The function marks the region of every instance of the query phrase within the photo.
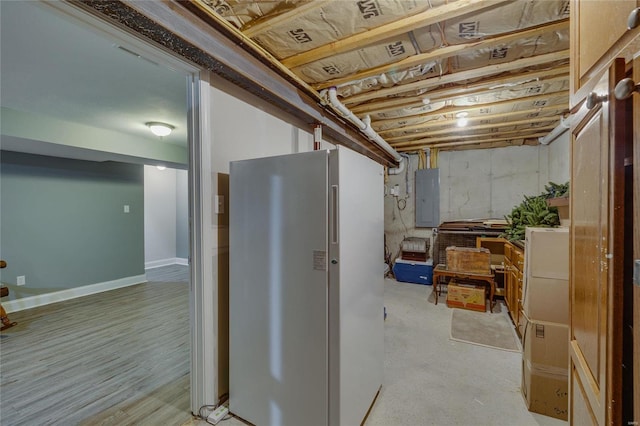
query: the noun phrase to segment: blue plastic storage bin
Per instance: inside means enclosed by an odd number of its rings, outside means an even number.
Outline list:
[[[433,282],[433,264],[431,258],[426,262],[414,261],[410,260],[396,259],[393,268],[393,272],[396,279],[398,281],[420,284],[427,285],[431,285]]]

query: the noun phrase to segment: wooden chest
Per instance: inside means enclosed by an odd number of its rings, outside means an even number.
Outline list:
[[[485,248],[478,248],[458,247],[452,246],[446,248],[446,262],[447,270],[451,271],[490,275],[491,273],[491,254],[489,250]]]

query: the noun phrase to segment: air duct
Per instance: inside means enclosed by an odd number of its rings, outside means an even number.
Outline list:
[[[359,119],[356,115],[343,104],[339,100],[337,96],[337,91],[335,87],[323,90],[320,94],[323,99],[326,98],[329,104],[345,118],[358,127],[367,137],[370,140],[386,152],[390,154],[398,164],[398,167],[388,169],[388,173],[394,175],[402,173],[406,166],[406,160],[385,141],[371,126],[371,118],[367,115],[363,120]]]

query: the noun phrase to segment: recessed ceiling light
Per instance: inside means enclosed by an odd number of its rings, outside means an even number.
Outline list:
[[[150,129],[152,133],[159,137],[168,136],[172,131],[175,127],[171,125],[165,123],[157,122],[147,122],[146,125]]]

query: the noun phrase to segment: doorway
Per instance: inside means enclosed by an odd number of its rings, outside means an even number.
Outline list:
[[[194,321],[194,295],[200,284],[203,274],[199,265],[206,246],[202,236],[201,190],[207,190],[207,184],[200,184],[200,173],[206,166],[192,164],[200,149],[199,134],[199,73],[198,69],[121,31],[82,11],[62,2],[2,2],[2,88],[2,112],[3,116],[2,149],[52,160],[44,162],[73,161],[84,166],[92,164],[120,163],[142,168],[144,164],[187,167],[189,171],[189,232],[190,252],[189,309],[190,324]],[[148,136],[148,121],[172,121],[174,133],[161,139]],[[10,281],[21,267],[19,259],[3,272],[3,281]],[[132,204],[122,204],[120,214],[131,214]],[[182,98],[181,107],[177,111],[171,98],[177,96]],[[71,293],[82,295],[86,285],[71,288]],[[29,32],[18,36],[7,34],[11,29]],[[144,99],[149,112],[141,114],[140,102]],[[3,257],[11,254],[10,246],[3,243]],[[118,281],[120,277],[112,279],[104,278],[90,284]],[[39,277],[38,272],[26,273],[26,277]],[[144,275],[144,261],[139,272],[133,275]],[[73,49],[81,45],[88,50],[77,51]],[[56,81],[51,80],[56,74],[62,78]],[[9,60],[5,60],[5,54],[12,54]],[[180,82],[174,85],[176,75]],[[36,304],[48,299],[43,297]]]

